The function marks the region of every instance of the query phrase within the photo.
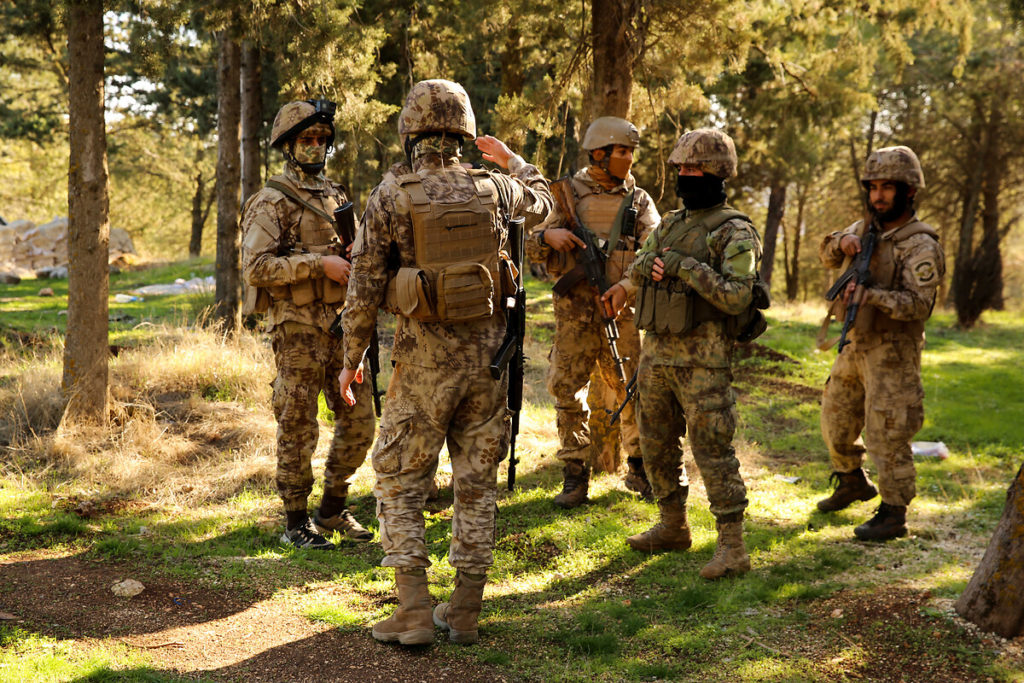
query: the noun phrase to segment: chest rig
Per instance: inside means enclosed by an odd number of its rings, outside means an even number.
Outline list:
[[[414,173],[399,176],[395,182],[409,197],[415,256],[414,266],[400,268],[390,280],[385,298],[385,309],[397,314],[427,322],[458,322],[486,318],[493,314],[503,290],[505,263],[499,256],[501,235],[496,221],[499,209],[494,185],[486,171],[471,169],[468,173],[475,191],[468,199],[430,199],[419,175]]]
[[[729,315],[709,303],[679,277],[667,277],[658,282],[647,280],[637,290],[636,327],[652,332],[662,334],[682,334],[709,320],[724,321],[726,336],[743,341],[749,341],[765,331],[766,322],[759,309],[767,308],[769,304],[767,288],[759,278],[755,283],[752,302],[747,311],[738,315]],[[665,234],[660,245],[710,266],[717,272],[722,273],[722,256],[711,251],[708,242],[708,236],[729,220],[738,219],[750,224],[750,219],[744,214],[731,208],[724,207],[689,217],[683,212],[673,213],[666,219]]]

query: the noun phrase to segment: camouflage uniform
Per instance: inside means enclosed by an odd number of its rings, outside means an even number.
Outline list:
[[[465,322],[429,322],[399,314],[392,358],[396,366],[387,394],[379,435],[371,457],[377,477],[375,492],[385,558],[381,565],[401,568],[430,566],[422,510],[436,469],[440,445],[447,443],[452,464],[455,495],[449,563],[463,571],[481,575],[492,563],[496,506],[496,473],[508,445],[509,427],[506,404],[507,376],[496,382],[487,370],[505,334],[505,315],[496,312],[490,316]],[[399,165],[373,190],[364,213],[361,233],[353,252],[353,268],[343,320],[345,335],[345,363],[348,368],[358,367],[394,273],[394,267],[411,268],[417,264],[411,197],[400,183],[405,170]],[[417,181],[431,202],[463,202],[479,192],[471,174],[459,164],[453,138],[427,138],[411,149]],[[536,168],[515,155],[508,165],[513,176],[491,173],[487,176],[498,197],[515,214],[532,212],[544,215],[550,208],[550,197],[543,177]],[[507,240],[507,227],[496,216],[492,222],[495,252]],[[424,100],[411,103],[430,111],[431,90]],[[379,640],[392,640],[389,633],[374,633]],[[393,247],[397,254],[397,263],[388,264]]]
[[[742,517],[748,501],[732,441],[736,426],[735,396],[732,387],[731,357],[737,324],[753,305],[761,247],[759,235],[747,220],[725,204],[724,180],[736,174],[737,158],[731,137],[714,129],[697,129],[681,136],[668,161],[680,171],[676,190],[687,209],[668,213],[637,255],[629,276],[638,287],[637,322],[646,332],[639,370],[639,426],[644,462],[659,509],[660,521],[651,530],[627,538],[629,546],[644,552],[690,548],[691,540],[686,511],[688,484],[681,441],[688,428],[691,449],[703,480],[719,534],[714,558],[699,573],[709,580],[751,569],[742,536]]]
[[[311,459],[318,440],[318,395],[324,391],[328,407],[335,412],[334,432],[325,467],[324,495],[345,498],[350,478],[363,461],[373,439],[374,419],[368,399],[350,408],[340,398],[335,378],[343,365],[342,343],[327,331],[344,301],[344,288],[325,277],[322,262],[323,253],[339,253],[329,245],[337,241],[331,223],[275,188],[265,187],[247,201],[242,220],[242,263],[246,292],[246,312],[265,310],[278,372],[273,384],[273,405],[277,426],[277,486],[287,512],[305,511],[313,483]],[[346,199],[341,188],[330,183],[322,174],[310,175],[298,171],[291,162],[274,181],[284,184],[305,201],[329,215]],[[358,387],[359,393],[368,396],[368,388]]]
[[[565,295],[553,294],[555,334],[549,357],[547,388],[554,398],[560,447],[556,455],[560,460],[581,460],[592,465],[600,460],[592,445],[594,433],[600,434],[600,442],[618,450],[618,427],[621,423],[621,440],[628,457],[640,458],[639,437],[632,403],[623,410],[621,422],[614,426],[608,425],[608,415],[602,410],[587,411],[581,398],[596,366],[594,377],[600,377],[603,386],[590,391],[597,396],[607,395],[616,406],[624,399],[625,390],[612,358],[604,332],[601,312],[593,290],[585,280],[578,283]],[[631,173],[618,187],[606,190],[592,178],[589,167],[576,173],[572,180],[574,192],[579,199],[577,211],[581,218],[588,213],[588,205],[614,197],[613,204],[618,205],[635,189],[634,204],[638,212],[635,238],[624,238],[622,248],[613,250],[607,269],[609,283],[619,283],[627,292],[627,304],[616,319],[619,331],[618,351],[624,362],[626,376],[630,377],[636,369],[640,354],[640,337],[633,320],[636,287],[625,275],[637,246],[643,242],[658,223],[660,216],[649,194],[637,186]],[[556,205],[547,219],[540,224],[527,242],[527,255],[533,261],[547,264],[549,274],[560,275],[574,266],[572,256],[554,250],[542,241],[544,230],[568,226],[568,221]],[[609,239],[614,213],[605,212],[603,219],[584,223],[603,244]]]

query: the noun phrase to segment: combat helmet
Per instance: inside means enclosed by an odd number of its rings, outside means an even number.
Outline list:
[[[470,138],[476,138],[475,116],[467,93],[461,85],[452,81],[441,79],[432,79],[418,82],[410,89],[398,119],[398,131],[403,147],[409,147],[410,141],[415,142],[415,138],[433,133],[453,133]]]
[[[864,171],[861,177],[861,182],[866,188],[868,182],[872,180],[889,180],[904,183],[913,188],[921,189],[925,187],[925,182],[922,169],[917,155],[907,146],[893,146],[875,150],[870,154],[865,163]]]
[[[290,102],[282,106],[278,112],[273,123],[271,134],[271,146],[279,149],[289,140],[296,136],[302,131],[315,124],[322,123],[330,127],[330,134],[328,138],[328,148],[332,148],[335,137],[335,128],[333,122],[337,104],[328,100],[305,100]]]
[[[734,143],[731,137],[724,132],[711,128],[701,128],[684,133],[677,142],[668,160],[670,164],[677,166],[689,166],[723,179],[736,176],[738,161]]]
[[[633,124],[622,118],[610,116],[605,116],[595,119],[587,129],[582,144],[584,150],[591,151],[611,145],[619,145],[632,148],[639,146],[640,138],[638,130]]]

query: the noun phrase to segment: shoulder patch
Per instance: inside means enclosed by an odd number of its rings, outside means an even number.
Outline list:
[[[930,260],[923,260],[915,264],[912,269],[915,280],[919,285],[926,285],[930,284],[937,279],[937,269],[934,263]]]

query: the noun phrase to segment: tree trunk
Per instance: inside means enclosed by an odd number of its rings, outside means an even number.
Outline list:
[[[1003,513],[983,558],[964,592],[955,604],[956,613],[987,631],[994,632],[1005,638],[1014,638],[1024,633],[1024,593],[1021,589],[1024,584],[1024,466],[1022,466],[1009,489]]]
[[[640,0],[592,0],[592,32],[593,76],[590,103],[589,120],[602,116],[613,116],[629,118],[631,107],[631,93],[633,81],[633,68],[639,49],[636,31],[636,22],[640,9]]]
[[[773,271],[776,246],[778,239],[779,227],[785,212],[785,208],[787,185],[776,179],[771,186],[768,206],[763,235],[763,250],[760,276],[770,287]]]
[[[108,172],[104,111],[104,45],[102,0],[73,0],[69,5],[68,24],[68,47],[70,70],[69,97],[69,138],[68,315],[63,364],[62,395],[66,402],[65,417],[71,420],[83,420],[106,424],[108,417],[108,307],[109,273],[108,267],[109,225]]]
[[[240,123],[240,47],[227,30],[218,35],[219,54],[218,61],[218,131],[216,287],[214,320],[227,332],[232,333],[239,330],[241,323],[240,234],[239,224],[240,150]]]
[[[200,256],[201,250],[201,242],[205,219],[203,211],[203,202],[205,195],[204,189],[206,182],[203,176],[202,169],[196,174],[196,188],[193,196],[191,220],[191,236],[189,244],[189,254],[190,258],[196,258]]]
[[[262,87],[261,54],[260,48],[251,41],[243,41],[241,56],[241,119],[242,139],[242,204],[262,187],[260,153],[262,118]]]
[[[804,212],[809,194],[810,184],[806,183],[798,187],[797,206],[797,214],[794,223],[792,238],[788,241],[792,244],[792,253],[788,255],[789,262],[786,268],[786,292],[787,300],[791,302],[796,300],[799,291],[800,275],[800,252],[804,222]]]

